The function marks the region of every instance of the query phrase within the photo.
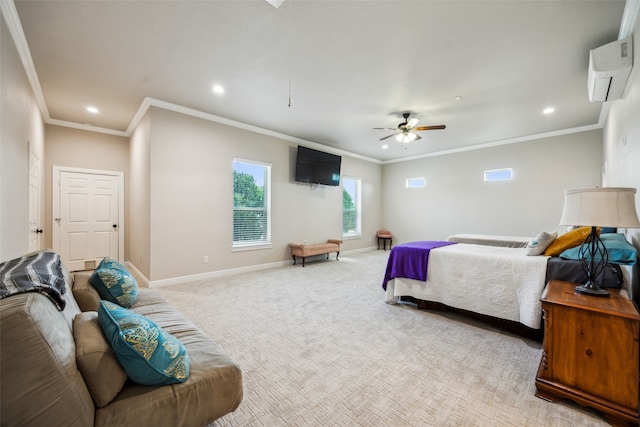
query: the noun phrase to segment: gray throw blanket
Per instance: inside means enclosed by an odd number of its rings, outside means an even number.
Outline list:
[[[64,275],[62,269],[60,257],[56,252],[42,251],[4,262],[0,264],[0,299],[26,292],[38,292],[46,295],[61,312],[67,303],[62,296],[66,291]]]

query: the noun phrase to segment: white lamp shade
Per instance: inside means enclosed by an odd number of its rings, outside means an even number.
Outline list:
[[[620,188],[606,187],[604,188],[596,188],[569,190],[564,191],[564,200],[563,213],[559,225],[587,226],[631,228],[640,228],[640,224],[635,205],[635,199],[636,188]]]

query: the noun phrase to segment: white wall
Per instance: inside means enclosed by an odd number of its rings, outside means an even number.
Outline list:
[[[130,137],[130,166],[126,202],[126,222],[125,251],[128,261],[132,262],[145,277],[149,279],[151,268],[150,228],[150,123],[150,114],[147,112]]]
[[[118,172],[123,172],[125,181],[125,197],[127,192],[129,161],[129,138],[48,124],[45,128],[46,134],[45,157],[43,172],[45,176],[45,221],[44,234],[46,247],[52,248],[52,233],[53,221],[52,217],[53,173],[53,166],[58,166]],[[126,221],[125,223],[125,235],[127,232]]]
[[[611,101],[609,113],[604,128],[604,159],[606,166],[606,171],[603,175],[603,185],[611,187],[631,187],[640,191],[640,57],[640,20],[636,19],[633,31],[634,45],[634,64],[627,87],[622,99]],[[634,245],[640,253],[640,229],[628,229],[627,234]],[[640,302],[640,289],[637,285],[632,291],[633,298],[638,305]],[[640,213],[640,194],[636,193],[635,199],[637,212]]]
[[[319,186],[314,190],[293,180],[297,144],[274,137],[158,108],[153,106],[150,111],[150,215],[150,277],[152,281],[281,262],[290,260],[288,242],[324,242],[330,238],[342,238],[342,188]],[[247,251],[232,251],[233,174],[232,163],[235,157],[272,164],[272,234],[273,248]],[[381,165],[343,156],[342,174],[363,179],[363,238],[345,241],[342,251],[362,249],[374,245],[371,240],[380,224],[380,197]],[[129,257],[135,265],[138,254],[132,253]],[[203,256],[208,256],[209,262],[203,263]]]
[[[4,19],[4,14],[0,20],[0,50],[2,54],[0,65],[0,204],[0,261],[12,259],[29,251],[29,147],[43,162],[44,158],[44,123],[26,74]],[[44,198],[40,204],[44,208]]]
[[[524,236],[534,236],[541,231],[561,230],[558,224],[562,212],[563,190],[600,185],[602,157],[601,130],[593,131],[446,155],[383,165],[383,220],[385,228],[390,229],[395,236],[394,243],[418,240],[444,240],[451,234],[465,233]],[[484,170],[513,168],[513,181],[484,182]],[[428,185],[421,189],[405,189],[406,178],[425,177]]]

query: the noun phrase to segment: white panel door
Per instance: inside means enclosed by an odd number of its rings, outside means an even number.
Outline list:
[[[101,259],[107,256],[119,261],[119,217],[120,185],[118,176],[62,171],[60,175],[59,206],[59,213],[56,219],[59,225],[59,251],[64,263],[72,271],[84,270],[95,267]]]
[[[40,189],[40,160],[34,153],[30,151],[29,168],[29,253],[40,249],[42,231],[40,223],[40,202],[41,198]]]

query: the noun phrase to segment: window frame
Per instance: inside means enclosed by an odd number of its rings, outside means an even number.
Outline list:
[[[271,208],[272,164],[258,161],[241,158],[233,158],[232,169],[232,173],[237,172],[236,165],[241,164],[253,166],[259,166],[264,168],[263,173],[263,206],[257,209],[263,209],[266,213],[266,230],[264,239],[250,240],[236,240],[235,223],[235,215],[237,211],[249,211],[256,210],[256,208],[242,207],[236,207],[235,202],[235,193],[236,195],[235,180],[232,176],[233,185],[232,220],[232,251],[238,251],[273,248],[272,237],[272,212]]]
[[[344,208],[344,199],[342,203],[342,234],[343,238],[356,238],[362,236],[362,179],[349,176],[342,176],[342,182],[343,200],[345,190],[352,197],[354,205],[353,213],[355,212],[355,230],[350,232],[345,232],[345,212],[351,212],[351,210],[347,211]],[[354,190],[355,194],[355,198],[346,190],[345,185],[346,181],[352,181],[355,186]]]
[[[508,181],[513,179],[513,169],[509,167],[510,168],[503,168],[488,170],[484,170],[484,182]],[[508,177],[500,177],[502,173],[507,174],[508,172]]]
[[[416,177],[412,178],[407,178],[405,182],[405,188],[408,189],[416,189],[425,188],[426,186],[426,181],[425,177]]]

